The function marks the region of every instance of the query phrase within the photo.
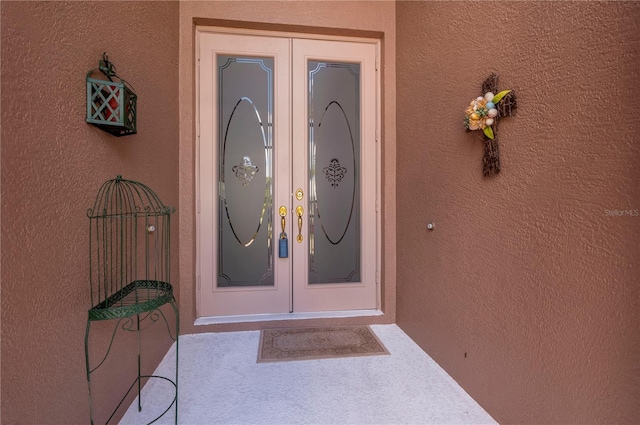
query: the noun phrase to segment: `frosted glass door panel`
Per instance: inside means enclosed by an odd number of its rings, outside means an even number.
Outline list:
[[[351,63],[308,61],[309,95],[309,176],[310,180],[309,195],[309,284],[356,282],[360,281],[360,136],[360,65]]]
[[[219,220],[218,287],[241,286],[274,286],[272,234],[273,154],[272,132],[273,86],[273,58],[248,58],[225,56],[218,56],[217,61],[219,89],[219,133],[218,137],[219,159],[218,216]]]

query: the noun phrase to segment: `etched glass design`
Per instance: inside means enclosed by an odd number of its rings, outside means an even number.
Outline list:
[[[329,182],[333,187],[337,187],[344,177],[347,172],[347,168],[341,166],[339,160],[336,158],[334,158],[329,165],[323,169],[325,176]]]
[[[233,173],[235,174],[237,179],[241,182],[244,187],[248,186],[253,178],[259,170],[259,167],[252,165],[250,157],[244,155],[242,162],[232,168]]]
[[[218,171],[218,276],[217,287],[244,286],[274,286],[272,237],[273,219],[272,205],[273,183],[273,146],[272,142],[273,126],[272,118],[273,104],[273,58],[257,58],[217,56],[218,78],[218,120],[219,124],[218,145],[219,158]]]
[[[352,63],[331,63],[315,61],[308,61],[309,94],[308,98],[309,124],[309,229],[309,284],[356,282],[360,281],[360,123],[360,65]]]

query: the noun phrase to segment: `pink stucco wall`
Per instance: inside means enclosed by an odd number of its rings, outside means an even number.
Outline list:
[[[574,424],[637,423],[640,413],[640,244],[640,158],[638,104],[640,97],[640,4],[633,2],[397,2],[398,158],[398,324],[436,360],[501,424]],[[479,94],[482,81],[493,71],[499,72],[501,89],[516,89],[519,101],[518,116],[504,119],[500,125],[502,173],[492,179],[482,177],[482,144],[479,132],[465,133],[462,122],[465,107]],[[437,225],[432,233],[425,229],[429,220]]]
[[[88,423],[89,417],[84,351],[84,339],[87,311],[90,307],[88,273],[88,221],[86,214],[102,182],[118,175],[146,183],[169,205],[178,206],[178,65],[178,4],[169,2],[3,2],[1,6],[2,19],[1,110],[2,324],[2,424],[71,424]],[[96,67],[103,51],[107,52],[121,76],[133,85],[139,97],[138,134],[121,138],[114,137],[85,123],[85,72]],[[135,343],[126,336],[118,337],[105,373],[96,377],[95,400],[98,406],[98,422],[106,420],[104,413],[130,384],[135,363]],[[168,348],[170,340],[151,331],[144,340],[148,345],[145,369],[152,370]],[[173,280],[177,280],[177,241],[178,214],[174,215]],[[104,343],[109,329],[98,324],[93,331],[96,344]]]

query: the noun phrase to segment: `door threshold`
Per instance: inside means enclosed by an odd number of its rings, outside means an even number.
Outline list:
[[[270,314],[241,315],[227,316],[211,316],[198,318],[194,323],[195,326],[204,325],[236,323],[261,322],[292,320],[329,318],[371,317],[384,315],[381,310],[351,310],[349,311],[336,311],[320,312],[298,313]]]

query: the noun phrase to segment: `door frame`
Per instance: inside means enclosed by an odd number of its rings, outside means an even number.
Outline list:
[[[384,314],[381,309],[382,303],[381,273],[382,261],[382,209],[381,205],[382,185],[382,165],[381,132],[382,115],[381,98],[382,94],[380,64],[381,40],[376,38],[341,36],[283,31],[259,30],[195,25],[195,97],[195,160],[194,164],[195,184],[194,198],[195,212],[195,237],[196,313],[195,325],[265,321],[276,320],[289,320],[315,318],[380,316]],[[201,271],[202,264],[200,247],[202,242],[200,234],[201,225],[200,166],[201,159],[200,152],[200,115],[201,111],[200,92],[200,68],[199,64],[200,38],[201,33],[211,33],[225,35],[261,36],[292,39],[309,39],[327,41],[340,41],[373,44],[376,50],[375,77],[375,213],[376,228],[375,249],[375,277],[376,309],[367,310],[332,311],[310,313],[256,314],[232,316],[203,316],[201,305],[202,298]]]

